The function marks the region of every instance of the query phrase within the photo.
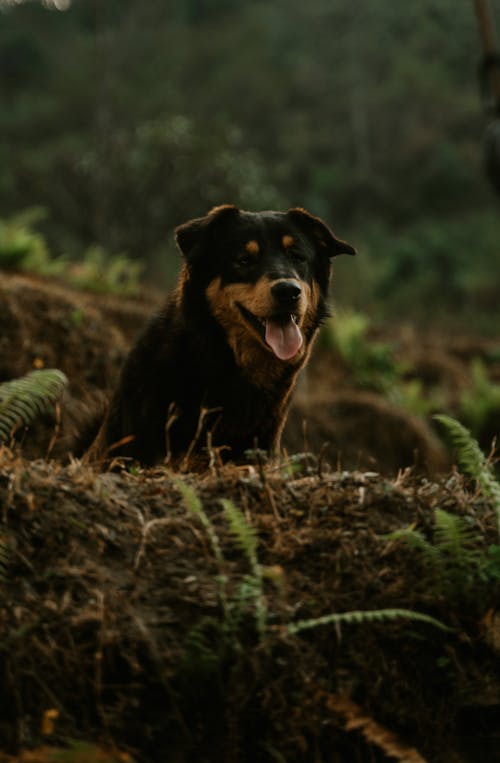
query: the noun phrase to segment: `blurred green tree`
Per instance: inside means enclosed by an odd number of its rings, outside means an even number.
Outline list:
[[[0,215],[8,217],[30,206],[44,206],[49,213],[41,228],[53,251],[75,257],[93,243],[146,260],[148,273],[174,269],[178,259],[170,257],[173,226],[217,203],[232,201],[248,208],[301,205],[324,217],[343,234],[363,244],[371,259],[359,271],[363,299],[368,288],[384,294],[384,305],[413,282],[412,300],[424,299],[431,280],[443,304],[453,307],[480,282],[500,272],[498,204],[481,172],[481,116],[474,75],[480,50],[471,6],[451,0],[423,0],[417,4],[395,4],[389,0],[334,0],[255,0],[246,3],[221,0],[76,0],[62,13],[34,0],[13,6],[0,4],[0,82],[6,107],[0,110]],[[475,270],[471,277],[471,260],[459,255],[461,236],[468,240],[474,228]]]

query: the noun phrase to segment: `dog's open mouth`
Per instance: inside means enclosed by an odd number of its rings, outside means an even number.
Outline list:
[[[237,303],[239,309],[243,317],[257,332],[261,338],[271,349],[280,360],[290,360],[297,354],[303,343],[303,339],[302,334],[298,325],[298,316],[291,313],[277,315],[267,318],[260,318],[252,313],[241,304]]]

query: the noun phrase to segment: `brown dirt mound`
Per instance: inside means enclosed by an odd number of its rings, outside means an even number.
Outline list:
[[[351,391],[331,395],[329,400],[309,403],[298,401],[292,409],[284,432],[283,445],[291,453],[311,450],[317,454],[321,453],[333,465],[339,464],[343,469],[374,468],[384,473],[395,473],[400,469],[413,465],[428,471],[436,472],[450,467],[445,451],[427,424],[422,420],[393,405],[379,395],[369,392]]]
[[[473,564],[460,582],[425,564],[422,552],[386,538],[391,531],[411,524],[429,537],[435,507],[466,517],[478,538],[473,547],[481,555],[496,538],[494,513],[488,503],[471,494],[457,475],[436,484],[406,476],[394,481],[373,474],[317,472],[293,476],[270,468],[224,468],[199,478],[183,477],[198,493],[212,529],[186,508],[176,484],[166,470],[97,474],[77,464],[66,468],[40,461],[30,463],[14,458],[5,449],[0,452],[0,504],[3,508],[0,604],[0,750],[15,757],[21,749],[49,744],[53,749],[80,740],[119,749],[141,763],[197,761],[244,762],[272,761],[414,761],[492,763],[499,760],[500,664],[498,657],[498,585],[473,574]],[[296,635],[286,635],[287,624],[327,614],[402,607],[434,616],[455,630],[447,632],[425,623],[403,619],[315,627]],[[247,529],[245,543],[236,541],[221,508],[221,498],[230,498],[256,531],[257,547]]]
[[[16,378],[35,368],[58,367],[69,377],[71,394],[81,397],[91,390],[108,389],[114,384],[118,370],[127,352],[132,337],[151,312],[151,304],[146,305],[137,300],[126,300],[75,291],[53,283],[27,276],[2,274],[0,289],[0,381]]]
[[[22,275],[5,275],[0,290],[0,381],[16,378],[37,367],[57,367],[66,373],[70,382],[64,403],[62,436],[71,435],[85,417],[87,411],[113,388],[119,371],[133,338],[161,300],[156,293],[143,300],[132,300],[79,292],[51,282]],[[288,423],[284,443],[289,452],[304,450],[303,421],[307,420],[307,444],[317,454],[325,442],[332,444],[324,455],[334,463],[341,462],[344,468],[368,467],[393,472],[413,464],[436,471],[447,464],[429,428],[422,422],[391,405],[375,394],[354,391],[328,397],[327,404],[314,403],[325,391],[338,386],[339,378],[347,374],[341,363],[334,364],[330,357],[314,363],[308,375],[309,382],[308,395],[299,394]],[[49,416],[40,421],[24,442],[24,456],[33,458],[46,455],[55,427],[54,418]],[[65,439],[54,453],[66,452],[67,443]],[[344,378],[344,385],[349,385],[349,378]]]

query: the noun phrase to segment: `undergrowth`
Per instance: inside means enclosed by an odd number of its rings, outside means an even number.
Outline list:
[[[443,630],[451,630],[445,624],[426,614],[400,608],[330,613],[320,617],[300,620],[279,625],[268,625],[271,614],[264,594],[264,578],[269,577],[276,583],[281,584],[274,571],[260,564],[257,553],[258,541],[256,531],[247,521],[243,513],[229,499],[221,499],[224,514],[236,543],[249,563],[250,572],[244,576],[232,597],[227,594],[227,577],[223,572],[226,561],[215,529],[194,489],[176,477],[174,481],[183,496],[185,505],[191,514],[199,519],[207,533],[219,570],[217,577],[219,598],[223,612],[223,621],[220,625],[212,618],[204,618],[191,631],[187,640],[187,653],[189,662],[201,660],[204,668],[219,666],[222,659],[232,650],[242,650],[239,628],[249,607],[253,610],[255,627],[259,641],[268,645],[273,632],[285,637],[290,637],[307,630],[328,625],[337,626],[341,624],[362,625],[375,622],[405,619],[423,622]]]
[[[482,535],[471,524],[471,518],[467,516],[461,517],[437,507],[435,511],[431,539],[427,538],[423,532],[412,527],[395,531],[387,537],[392,540],[401,540],[420,552],[426,568],[426,573],[422,582],[436,595],[455,599],[474,598],[480,606],[491,597],[493,587],[500,582],[500,545],[491,543],[485,551]],[[495,477],[490,463],[471,434],[461,423],[449,416],[442,414],[435,417],[446,429],[455,447],[458,463],[462,471],[476,482],[480,490],[490,501],[496,516],[499,541],[500,537],[500,486]]]
[[[38,417],[53,410],[54,406],[61,395],[68,382],[67,378],[63,372],[57,369],[45,369],[33,371],[21,378],[1,383],[0,388],[0,442],[9,443],[19,428],[29,426]]]
[[[176,483],[183,495],[188,510],[200,519],[207,533],[219,567],[219,594],[224,614],[223,632],[228,640],[224,644],[229,648],[241,648],[238,631],[243,615],[250,607],[253,612],[256,631],[260,641],[268,641],[274,631],[282,636],[289,637],[311,629],[325,626],[358,625],[404,619],[423,622],[443,630],[453,630],[439,620],[426,614],[403,608],[333,612],[321,616],[278,625],[269,623],[272,618],[263,590],[265,569],[258,560],[258,540],[255,530],[231,501],[222,498],[223,512],[237,544],[249,563],[250,571],[243,579],[232,597],[227,596],[227,579],[223,572],[226,562],[214,526],[193,489],[177,478]],[[441,597],[459,599],[488,596],[489,587],[500,580],[500,546],[493,544],[485,551],[482,546],[483,538],[467,516],[462,517],[437,508],[435,512],[431,538],[427,538],[420,530],[409,528],[396,531],[387,536],[391,540],[404,541],[421,552],[428,573],[423,581],[437,599]],[[500,527],[500,486],[494,477],[490,464],[467,429],[450,417],[442,415],[436,417],[447,429],[455,444],[461,468],[476,481],[481,490],[491,501]],[[191,642],[206,659],[211,652],[205,637],[215,623],[206,621],[197,626],[191,634]]]
[[[402,370],[399,364],[395,361],[392,347],[388,344],[377,341],[368,340],[369,318],[364,314],[353,311],[343,311],[328,320],[324,327],[322,340],[330,349],[336,349],[349,367],[355,383],[361,387],[373,389],[379,392],[386,393],[390,392],[400,377]]]
[[[96,292],[128,296],[138,294],[140,287],[140,281],[144,268],[142,263],[131,259],[122,253],[110,253],[100,246],[96,245],[89,247],[77,262],[62,255],[56,256],[51,253],[43,235],[36,230],[36,226],[47,216],[42,208],[32,208],[8,220],[0,220],[0,269],[25,271],[45,277],[56,277],[74,287]]]
[[[484,495],[491,499],[492,505],[496,514],[498,530],[500,536],[500,485],[494,474],[491,462],[484,454],[468,429],[455,419],[442,413],[433,417],[445,427],[455,447],[459,465],[464,473],[476,481]]]
[[[443,405],[442,394],[437,390],[424,394],[421,380],[406,378],[411,369],[410,365],[397,360],[394,346],[386,342],[382,342],[369,336],[370,324],[369,318],[361,313],[353,311],[341,311],[326,323],[322,336],[323,344],[339,353],[349,369],[355,384],[362,389],[369,389],[384,395],[393,403],[416,415],[425,416],[433,410],[441,409]]]
[[[267,613],[263,590],[263,570],[258,560],[257,551],[258,540],[255,530],[245,519],[239,509],[228,499],[221,499],[222,508],[236,543],[249,562],[250,573],[245,575],[230,599],[227,593],[228,578],[224,571],[226,562],[215,527],[207,515],[199,498],[193,488],[179,478],[175,478],[174,482],[182,494],[187,510],[201,522],[208,536],[219,570],[216,580],[219,598],[224,617],[222,625],[225,636],[236,640],[239,626],[249,607],[253,609],[256,629],[259,639],[265,636]]]
[[[500,385],[495,383],[490,380],[486,366],[481,359],[477,358],[471,363],[471,385],[462,394],[459,405],[460,417],[464,420],[475,436],[479,436],[487,425],[491,417],[500,413]]]

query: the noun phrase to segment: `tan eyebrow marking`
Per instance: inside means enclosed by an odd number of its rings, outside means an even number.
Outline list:
[[[289,235],[284,235],[282,238],[282,244],[284,248],[288,248],[292,246],[295,242],[293,236]]]
[[[254,240],[250,240],[245,244],[245,248],[248,253],[251,254],[258,254],[260,250],[260,248],[258,242]]]

